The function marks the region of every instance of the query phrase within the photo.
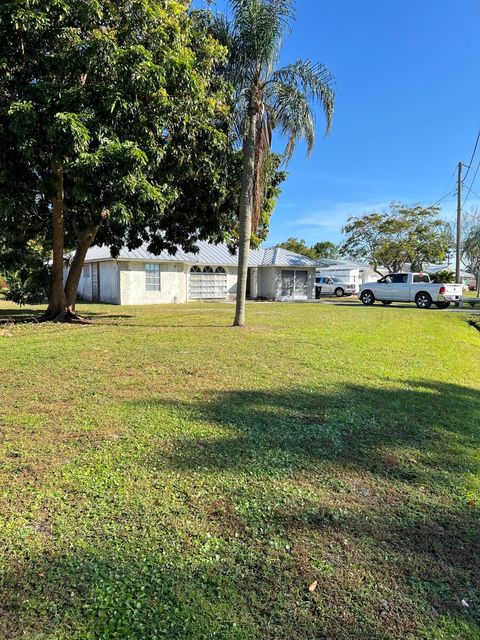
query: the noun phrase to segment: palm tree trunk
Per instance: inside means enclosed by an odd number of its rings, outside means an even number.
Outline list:
[[[238,274],[235,317],[233,326],[243,327],[245,323],[245,309],[249,254],[250,248],[252,226],[253,194],[255,175],[255,151],[258,115],[257,113],[250,113],[248,134],[243,144],[243,172],[240,199],[239,214],[239,243]]]
[[[56,192],[53,199],[52,214],[53,243],[51,248],[53,249],[50,288],[48,302],[48,307],[43,319],[48,320],[53,320],[65,312],[66,304],[66,297],[64,291],[63,280],[64,258],[64,202],[63,169],[59,164],[54,163],[52,168],[56,183]]]

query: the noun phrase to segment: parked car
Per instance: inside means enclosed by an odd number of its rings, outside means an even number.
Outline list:
[[[439,308],[447,308],[451,303],[461,300],[463,289],[462,284],[451,284],[433,283],[428,275],[423,273],[391,273],[375,282],[364,283],[361,287],[359,297],[363,304],[372,305],[377,300],[388,306],[394,301],[401,302],[415,302],[418,308],[428,309],[433,303]]]
[[[342,297],[348,295],[354,295],[359,291],[355,284],[345,282],[339,277],[328,276],[326,277],[316,277],[316,285],[320,287],[322,295],[334,295],[338,297]]]
[[[473,292],[477,291],[476,290],[476,285],[472,284],[469,284],[468,287],[468,291]]]

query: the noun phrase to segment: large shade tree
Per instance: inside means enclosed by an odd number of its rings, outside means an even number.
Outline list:
[[[291,23],[294,18],[294,0],[230,0],[232,19],[217,20],[217,33],[223,33],[223,40],[228,44],[229,58],[224,74],[233,84],[236,98],[235,113],[235,129],[243,149],[243,166],[239,207],[238,274],[237,297],[234,326],[245,325],[245,304],[250,244],[258,226],[264,194],[266,160],[270,157],[272,133],[275,129],[288,140],[284,155],[285,161],[290,159],[299,140],[306,140],[308,153],[312,151],[315,139],[315,119],[313,104],[317,102],[323,107],[326,119],[326,132],[331,128],[334,105],[333,78],[324,65],[300,60],[284,67],[277,67],[284,39],[289,32]]]
[[[425,264],[441,262],[445,259],[450,245],[450,237],[448,225],[439,218],[439,207],[417,205],[410,207],[404,204],[392,202],[388,211],[379,212],[375,211],[361,216],[350,217],[342,230],[345,235],[345,239],[341,246],[341,253],[351,258],[367,262],[376,270],[383,266],[392,272],[400,271],[405,263],[410,263],[412,270],[422,270]]]
[[[7,0],[0,5],[0,249],[0,269],[6,271],[20,267],[19,273],[31,274],[31,264],[40,265],[46,256],[51,260],[47,319],[76,318],[75,301],[78,282],[86,252],[93,242],[110,245],[114,256],[124,243],[133,248],[146,241],[154,254],[165,248],[174,252],[178,243],[191,250],[197,238],[220,240],[228,210],[228,186],[225,176],[232,161],[225,87],[214,71],[226,50],[204,31],[197,31],[184,2],[153,0]],[[73,252],[64,286],[64,257],[67,249]]]

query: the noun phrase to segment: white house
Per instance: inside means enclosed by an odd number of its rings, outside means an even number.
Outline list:
[[[165,251],[158,256],[149,253],[145,245],[135,250],[122,249],[117,259],[111,258],[109,247],[93,247],[88,251],[78,288],[78,295],[85,300],[125,305],[159,304],[164,303],[182,303],[192,300],[227,300],[235,298],[237,285],[237,257],[231,254],[226,245],[213,245],[206,242],[197,242],[199,253],[186,253],[179,248],[174,256]],[[269,299],[279,301],[314,299],[316,263],[307,257],[278,248],[254,250],[250,251],[247,296],[252,299]]]
[[[317,277],[337,277],[341,278],[343,282],[359,286],[365,282],[377,279],[381,276],[367,264],[341,259],[320,259],[316,261],[317,267]]]

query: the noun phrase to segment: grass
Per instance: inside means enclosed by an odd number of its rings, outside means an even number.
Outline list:
[[[391,306],[259,304],[248,305],[249,328],[231,329],[232,305],[133,307],[85,306],[97,321],[91,326],[8,324],[0,325],[0,638],[7,640],[269,639],[274,640],[478,640],[480,636],[480,457],[480,333],[466,322],[467,314]],[[0,317],[12,313],[6,303],[0,303]]]

